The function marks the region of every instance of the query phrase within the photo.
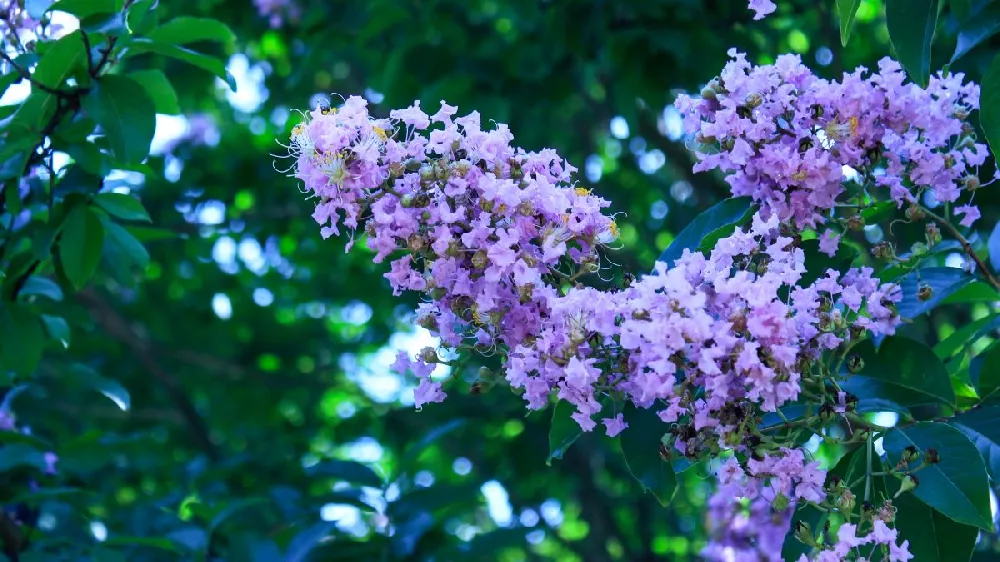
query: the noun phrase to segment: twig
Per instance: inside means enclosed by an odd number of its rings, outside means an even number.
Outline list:
[[[997,279],[986,265],[978,256],[967,239],[961,234],[957,228],[944,218],[936,214],[926,207],[921,207],[924,213],[943,227],[955,238],[959,241],[965,253],[974,260],[979,271],[996,290],[1000,292],[1000,280]]]

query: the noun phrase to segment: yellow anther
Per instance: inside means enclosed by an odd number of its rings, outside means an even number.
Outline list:
[[[580,187],[578,187],[574,189],[575,194],[582,197],[588,196],[591,194],[591,190]]]
[[[378,137],[383,141],[386,141],[388,138],[385,130],[377,126],[373,126],[373,130]]]

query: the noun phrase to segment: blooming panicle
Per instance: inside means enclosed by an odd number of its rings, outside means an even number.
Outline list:
[[[442,355],[461,349],[500,354],[507,383],[522,395],[529,409],[544,409],[553,397],[574,406],[573,418],[585,432],[602,425],[609,437],[628,430],[627,419],[602,407],[611,393],[656,412],[669,430],[664,453],[704,459],[728,450],[752,459],[742,466],[729,461],[720,484],[727,492],[712,502],[730,533],[705,549],[709,559],[737,543],[764,553],[779,552],[795,502],[824,500],[823,473],[797,449],[779,449],[760,455],[762,415],[798,398],[804,383],[824,388],[823,372],[813,367],[824,353],[856,342],[865,332],[889,336],[900,322],[894,307],[902,296],[898,285],[880,283],[869,268],[827,272],[816,281],[804,283],[805,256],[795,239],[783,233],[781,214],[765,202],[749,225],[720,240],[708,255],[687,251],[673,263],[658,263],[651,274],[609,291],[586,287],[578,280],[601,269],[601,251],[618,236],[617,225],[604,211],[610,203],[573,183],[574,168],[551,150],[527,152],[512,145],[513,135],[504,124],[484,131],[479,113],[464,115],[445,103],[431,116],[416,103],[383,119],[372,117],[363,98],[349,97],[340,108],[318,108],[293,129],[290,148],[295,159],[294,174],[317,203],[314,215],[323,236],[363,231],[376,262],[390,261],[385,277],[396,294],[413,291],[423,296],[416,321],[440,339],[442,349],[426,348],[414,357],[401,353],[392,368],[420,380],[414,395],[416,407],[445,399],[442,384],[431,377]],[[821,251],[835,254],[840,237],[832,230],[822,234]],[[730,503],[733,496],[749,497],[749,509]]]
[[[827,221],[831,211],[845,194],[845,169],[852,169],[867,190],[883,194],[900,205],[916,202],[923,193],[930,193],[936,201],[950,203],[959,200],[963,189],[977,186],[977,169],[987,159],[987,147],[977,141],[969,115],[978,108],[979,86],[965,82],[963,74],[940,74],[932,77],[926,89],[906,81],[901,65],[887,57],[880,62],[876,73],[860,68],[834,81],[818,78],[795,55],[782,55],[772,64],[755,66],[742,53],[730,50],[731,61],[698,97],[680,95],[675,104],[682,115],[686,133],[692,138],[698,159],[697,171],[716,169],[724,172],[735,196],[751,196],[767,214],[777,214],[782,221],[793,221],[799,227],[815,227]]]

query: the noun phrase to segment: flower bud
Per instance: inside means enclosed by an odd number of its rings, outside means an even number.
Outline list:
[[[487,252],[481,248],[474,253],[471,261],[473,266],[478,269],[484,269],[488,266],[488,261]]]
[[[847,219],[847,225],[850,230],[858,231],[863,229],[865,225],[865,221],[861,215],[853,215]]]
[[[423,362],[428,363],[436,363],[440,362],[437,352],[434,348],[430,347],[426,347],[421,350],[419,357]]]
[[[918,289],[917,297],[918,296],[918,301],[925,302],[933,297],[933,290],[929,285],[925,284],[921,284]]]
[[[911,474],[907,474],[902,481],[899,489],[895,495],[894,498],[905,492],[911,491],[916,488],[919,484],[919,480],[916,476]]]
[[[801,542],[809,546],[814,546],[816,542],[812,534],[811,526],[807,522],[799,520],[795,525],[794,534],[795,538]]]
[[[922,208],[915,204],[912,204],[906,209],[905,214],[906,218],[912,221],[919,221],[925,218],[926,215]]]
[[[936,464],[940,461],[940,457],[938,451],[934,448],[928,448],[925,452],[924,458],[924,462],[928,464]]]
[[[911,252],[914,257],[921,257],[927,254],[929,250],[926,244],[922,242],[915,242],[911,247]]]
[[[755,92],[748,95],[745,100],[745,106],[753,110],[763,104],[763,97],[758,93]]]
[[[418,233],[414,233],[408,238],[407,243],[409,249],[414,252],[419,252],[424,249],[427,245],[427,241],[425,237]]]
[[[421,162],[415,159],[409,159],[405,164],[405,168],[407,172],[414,172],[420,170],[422,166]]]
[[[717,94],[713,88],[707,86],[701,90],[700,94],[703,99],[710,100],[717,100]]]
[[[844,489],[836,501],[837,507],[843,512],[848,514],[853,510],[856,505],[856,497],[850,489]]]
[[[936,224],[932,223],[928,223],[925,228],[925,237],[927,241],[928,246],[932,247],[941,241],[942,237],[939,229]]]
[[[430,166],[425,164],[419,168],[419,174],[421,181],[428,182],[434,179],[435,177],[434,169]]]
[[[855,353],[850,356],[847,361],[847,367],[849,372],[853,374],[857,374],[864,368],[865,364],[864,360],[859,354]]]
[[[973,175],[969,175],[962,179],[963,186],[966,190],[971,192],[976,190],[980,187],[980,183],[979,178]]]
[[[919,450],[915,446],[911,445],[906,447],[901,455],[901,463],[908,463],[916,461],[919,457]]]

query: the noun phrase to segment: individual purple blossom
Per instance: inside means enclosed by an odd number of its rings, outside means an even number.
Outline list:
[[[59,459],[55,453],[51,452],[45,452],[44,457],[45,470],[46,474],[53,475],[57,473],[56,464]]]
[[[760,20],[771,14],[776,10],[776,6],[772,0],[749,0],[749,9],[755,12],[754,20]]]
[[[610,437],[614,437],[616,436],[628,427],[628,423],[624,421],[623,414],[619,413],[615,417],[602,420],[606,428],[606,434]]]
[[[955,213],[963,216],[959,223],[962,227],[970,228],[981,216],[980,210],[977,207],[969,205],[963,205],[955,208]]]
[[[827,229],[819,238],[819,251],[831,257],[835,255],[839,247],[841,237],[839,233],[831,229]]]
[[[254,0],[254,3],[260,15],[268,19],[269,25],[273,28],[277,28],[289,21],[296,22],[301,16],[301,10],[297,3],[293,0]]]

